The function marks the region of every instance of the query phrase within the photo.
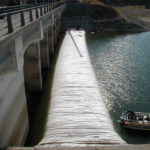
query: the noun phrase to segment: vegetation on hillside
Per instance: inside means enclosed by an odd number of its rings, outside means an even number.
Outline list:
[[[80,0],[80,4],[79,1],[75,0],[68,0],[68,1],[70,4],[67,8],[65,12],[65,16],[71,17],[76,16],[88,16],[93,19],[109,19],[118,17],[118,13],[112,8],[106,5],[98,0]],[[59,1],[63,2],[66,0],[61,0]],[[71,2],[75,4],[73,6],[71,3]]]
[[[118,17],[118,13],[112,8],[107,6],[99,5],[94,5],[96,4],[92,5],[89,5],[88,7],[89,9],[90,17],[94,19],[109,19]]]
[[[73,5],[72,4],[68,5],[66,10],[65,11],[64,15],[68,17],[81,16],[88,16],[93,19],[95,20],[96,19],[110,19],[118,17],[118,13],[112,8],[108,6],[98,3],[89,3],[90,2],[86,3],[88,2],[84,0],[82,2],[84,3],[77,3]],[[94,1],[96,2],[96,0]]]

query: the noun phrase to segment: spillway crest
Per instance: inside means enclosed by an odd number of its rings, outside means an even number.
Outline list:
[[[61,46],[59,55],[55,70],[54,79],[52,87],[51,98],[48,115],[45,134],[43,138],[39,144],[39,146],[48,146],[52,147],[57,146],[70,146],[72,147],[97,145],[102,144],[125,144],[125,143],[114,130],[112,123],[104,103],[102,99],[95,75],[90,62],[88,51],[86,46],[85,37],[85,31],[80,31],[70,30],[72,31],[67,31],[65,37]]]

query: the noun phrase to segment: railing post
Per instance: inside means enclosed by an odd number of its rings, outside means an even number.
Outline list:
[[[47,6],[47,14],[49,12],[49,8],[47,4],[46,8]]]
[[[39,18],[38,9],[38,7],[36,7],[36,18]]]
[[[21,26],[24,26],[25,24],[24,13],[25,12],[21,11]]]
[[[44,5],[44,14],[46,14],[46,7]]]
[[[51,9],[51,5],[49,5],[49,12]]]
[[[12,23],[11,14],[7,14],[7,19],[8,29],[8,33],[12,33],[13,31],[13,27]]]
[[[42,17],[43,14],[42,7],[40,7],[40,13]]]
[[[33,21],[32,10],[30,8],[29,13],[30,17],[30,21]]]

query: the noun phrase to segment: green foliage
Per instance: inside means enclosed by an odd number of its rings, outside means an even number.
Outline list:
[[[90,4],[84,3],[79,3],[77,4],[73,4],[75,5],[69,4],[68,4],[66,9],[64,13],[65,16],[68,17],[83,16],[88,16],[93,19],[110,19],[118,17],[118,14],[113,8],[103,5]]]

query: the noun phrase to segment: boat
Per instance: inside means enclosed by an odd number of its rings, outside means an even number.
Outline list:
[[[135,112],[131,110],[127,110],[122,112],[122,116],[120,117],[121,121],[121,125],[122,124],[124,128],[137,130],[150,131],[150,113],[144,112]]]

